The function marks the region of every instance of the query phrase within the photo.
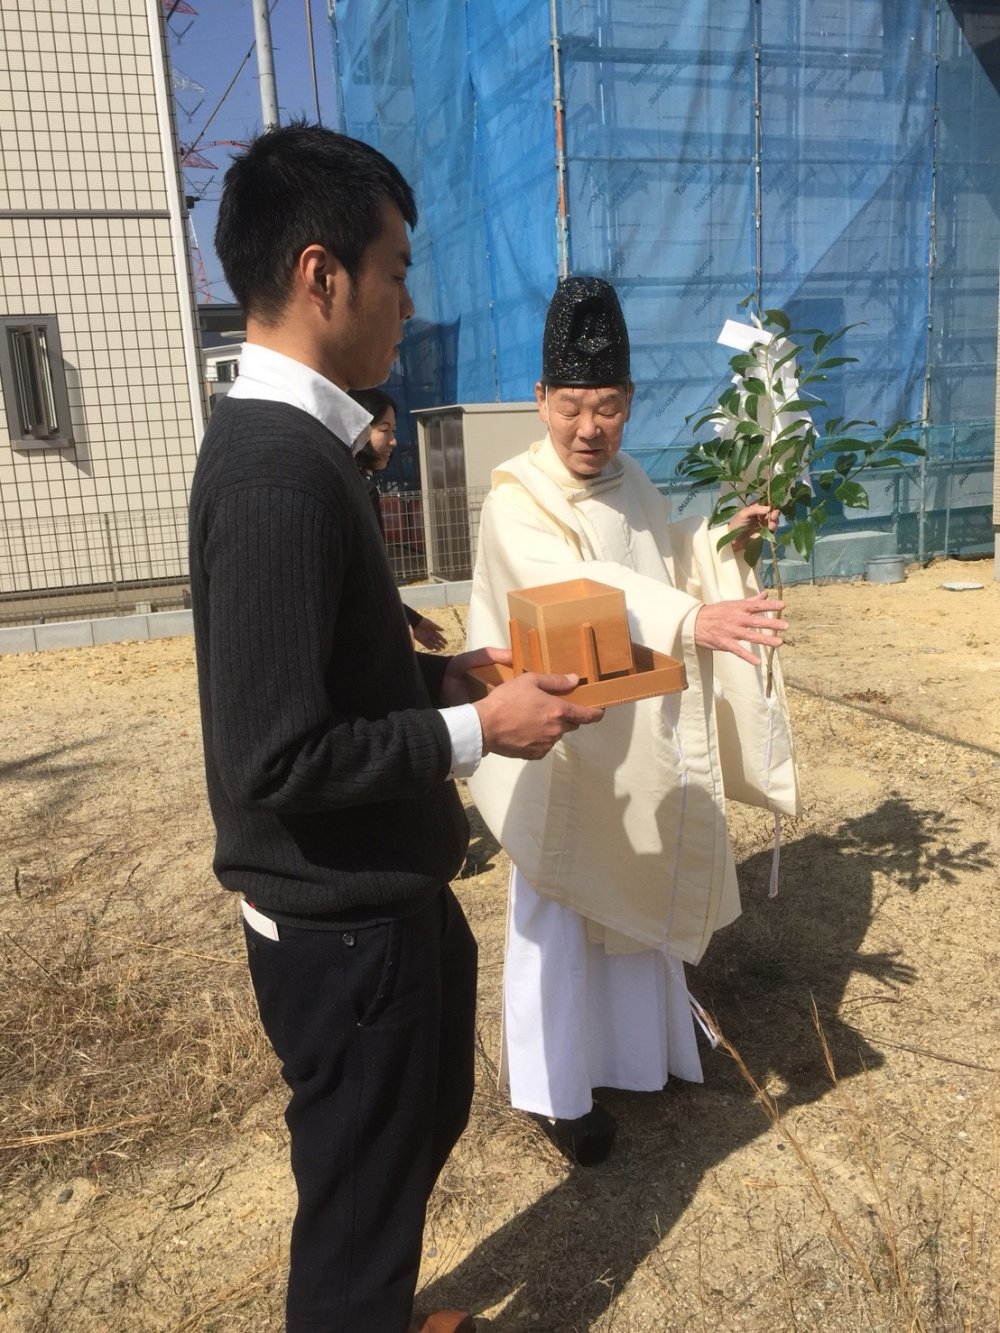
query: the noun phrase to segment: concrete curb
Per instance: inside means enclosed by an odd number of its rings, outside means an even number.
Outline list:
[[[111,643],[164,638],[193,634],[192,612],[188,609],[163,612],[0,628],[0,655],[103,645]],[[471,594],[471,581],[407,586],[400,589],[401,598],[413,608],[423,611],[445,606],[467,604]]]

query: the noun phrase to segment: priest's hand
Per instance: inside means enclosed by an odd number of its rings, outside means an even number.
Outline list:
[[[727,527],[739,534],[731,543],[733,551],[740,552],[745,549],[749,540],[760,533],[765,528],[773,533],[776,529],[781,516],[781,510],[763,503],[755,503],[741,509],[729,522]]]
[[[559,696],[579,684],[579,677],[573,674],[542,674],[526,672],[495,688],[485,697],[475,702],[483,737],[483,754],[494,753],[512,758],[541,759],[565,733],[600,720],[605,710],[575,704]],[[449,665],[449,673],[495,662],[510,665],[512,655],[506,650],[485,648],[457,655]]]
[[[696,646],[719,651],[727,651],[754,665],[759,665],[759,658],[745,645],[758,644],[773,648],[782,645],[781,631],[788,629],[788,622],[777,617],[777,613],[784,609],[785,603],[769,596],[766,590],[749,599],[723,601],[702,606],[695,617],[694,636]]]

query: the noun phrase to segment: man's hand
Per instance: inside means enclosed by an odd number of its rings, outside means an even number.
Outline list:
[[[510,665],[513,658],[510,650],[495,648],[483,648],[453,655],[449,660],[440,688],[440,705],[445,706],[454,706],[472,702],[469,681],[466,674],[469,669],[495,663]]]
[[[759,665],[759,658],[746,647],[747,643],[763,644],[769,647],[779,647],[783,641],[778,632],[788,628],[788,622],[774,615],[784,609],[785,602],[772,598],[764,591],[752,598],[726,601],[704,605],[696,614],[694,634],[696,646],[719,651],[727,651],[754,665]]]
[[[422,617],[411,629],[414,639],[424,648],[431,651],[436,651],[445,647],[447,642],[446,637],[437,624],[426,617]]]
[[[604,709],[583,706],[561,699],[560,694],[574,688],[580,682],[576,675],[544,675],[527,672],[493,689],[486,697],[475,702],[483,734],[483,754],[494,753],[513,758],[541,759],[565,733],[603,718]],[[509,665],[512,655],[507,649],[485,648],[457,655],[449,664],[442,687],[442,703],[467,702],[468,690],[464,680],[466,670],[494,662]]]

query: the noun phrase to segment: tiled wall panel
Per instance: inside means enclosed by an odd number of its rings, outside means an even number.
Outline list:
[[[149,0],[101,0],[98,6],[59,0],[6,0],[0,8],[0,315],[57,316],[69,397],[74,445],[60,449],[17,449],[10,440],[5,412],[0,411],[0,529],[0,594],[77,580],[75,569],[93,566],[93,552],[43,569],[25,567],[24,552],[51,523],[70,533],[75,519],[127,512],[174,511],[185,504],[202,422],[190,283],[184,249],[162,40],[150,17]],[[83,522],[80,533],[101,527]]]

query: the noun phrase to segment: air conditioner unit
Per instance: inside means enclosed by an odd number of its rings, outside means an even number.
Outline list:
[[[489,490],[491,473],[496,466],[521,452],[546,432],[533,402],[461,404],[411,411],[417,425],[423,515],[428,577],[449,581],[470,579],[475,557],[479,512]]]

